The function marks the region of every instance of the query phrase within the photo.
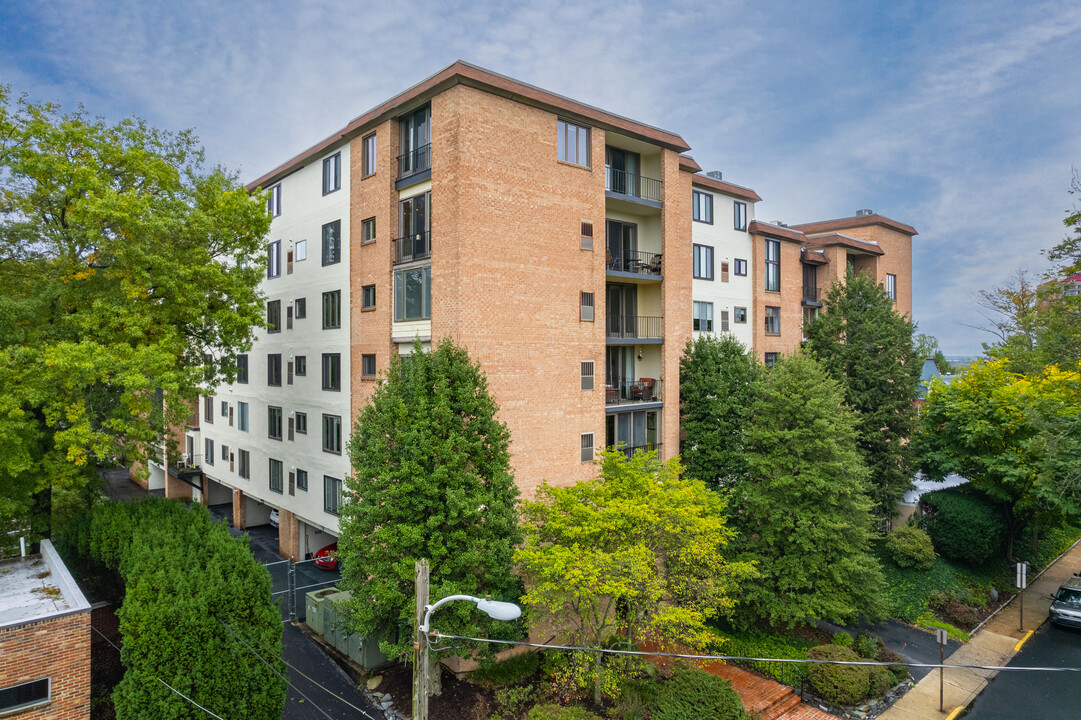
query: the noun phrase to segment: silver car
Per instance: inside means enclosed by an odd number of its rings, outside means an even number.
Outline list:
[[[1069,579],[1060,587],[1050,608],[1050,619],[1053,624],[1081,628],[1081,577],[1076,576]]]

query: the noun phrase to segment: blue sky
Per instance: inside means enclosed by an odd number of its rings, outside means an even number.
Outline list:
[[[132,113],[168,129],[196,128],[211,161],[238,170],[247,181],[322,138],[364,111],[459,58],[682,135],[701,164],[759,192],[758,218],[792,224],[851,215],[865,207],[917,227],[914,249],[914,314],[921,331],[935,334],[947,354],[975,354],[987,336],[965,325],[980,323],[974,293],[1001,285],[1019,268],[1042,274],[1048,267],[1039,252],[1064,237],[1063,218],[1074,201],[1067,193],[1073,166],[1081,166],[1081,2],[956,1],[952,2],[754,2],[739,0],[601,3],[561,0],[396,3],[199,0],[184,2],[37,0],[0,2],[0,80],[37,99],[84,106],[113,120]]]

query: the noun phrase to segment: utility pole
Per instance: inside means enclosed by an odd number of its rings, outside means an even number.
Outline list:
[[[1024,633],[1023,616],[1024,605],[1023,604],[1024,592],[1027,587],[1027,562],[1017,562],[1016,584],[1018,588],[1019,610],[1019,630]]]
[[[414,678],[413,701],[413,720],[428,720],[428,638],[421,628],[424,624],[427,606],[429,602],[429,573],[430,567],[428,559],[419,559],[415,566],[415,584],[416,608],[414,629]]]
[[[944,651],[948,638],[947,630],[939,629],[936,634],[938,643],[940,648],[940,661],[939,665],[940,675],[940,712],[944,712],[944,666]]]

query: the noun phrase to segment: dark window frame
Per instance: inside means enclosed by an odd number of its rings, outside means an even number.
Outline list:
[[[236,381],[239,384],[249,384],[249,357],[247,353],[237,354],[236,367],[237,368]]]
[[[743,324],[747,323],[747,307],[735,306],[733,309],[733,322],[736,324]]]
[[[267,387],[282,387],[282,357],[281,353],[272,353],[267,355]]]
[[[281,299],[277,300],[268,300],[266,303],[266,308],[267,330],[268,334],[281,332]]]
[[[335,290],[322,293],[322,329],[341,329],[341,313],[342,309],[341,294],[341,290]]]
[[[376,288],[375,284],[361,286],[361,310],[372,310],[376,308]]]
[[[294,316],[297,320],[306,318],[306,298],[296,298],[294,301]]]
[[[325,196],[341,189],[341,154],[340,151],[329,157],[323,159],[322,195]],[[333,167],[333,175],[328,178],[328,169]]]
[[[377,148],[376,141],[377,133],[372,132],[362,138],[362,171],[361,175],[362,179],[376,174],[377,170]]]
[[[591,168],[591,155],[592,135],[591,128],[563,118],[557,118],[557,161],[578,167]],[[569,140],[573,134],[574,140],[575,159],[570,159],[569,154],[570,145]],[[584,131],[584,152],[581,144]],[[583,157],[583,151],[585,162],[579,162]]]
[[[267,200],[267,211],[271,218],[281,216],[281,184],[279,183],[267,189],[269,193]]]
[[[268,438],[280,441],[283,439],[283,407],[268,405]],[[275,429],[278,434],[275,435]]]
[[[734,210],[734,218],[733,216],[734,229],[738,231],[746,231],[747,227],[747,203],[736,201],[733,206]]]
[[[306,376],[306,355],[299,355],[295,357],[295,374],[301,377]]]
[[[321,365],[322,369],[322,389],[325,391],[341,391],[341,353],[323,353]]]
[[[326,475],[324,475],[324,511],[335,516],[340,516],[340,510],[343,502],[342,491],[343,484],[341,479]],[[331,503],[331,497],[333,494],[333,503]]]
[[[714,247],[701,244],[692,244],[692,275],[693,279],[700,279],[712,281],[715,279]],[[708,275],[703,274],[706,258],[708,258]]]
[[[295,414],[295,430],[297,434],[307,434],[307,430],[308,426],[307,421],[307,412],[296,411]]]
[[[394,272],[394,322],[409,322],[427,320],[431,320],[431,268],[429,264],[417,267],[401,269]],[[407,316],[405,312],[406,308],[406,274],[419,272],[423,275],[420,285],[421,291],[421,297],[419,302],[421,315],[417,316]]]
[[[240,478],[250,480],[251,471],[250,456],[250,452],[242,449],[238,449],[238,474]]]
[[[712,194],[707,192],[696,190],[692,190],[692,221],[713,225],[714,209],[714,199]]]
[[[342,454],[342,416],[329,414],[324,413],[322,416],[322,450],[326,453],[340,455]]]
[[[334,265],[341,262],[341,252],[342,248],[341,233],[341,219],[322,225],[321,236],[322,240],[321,249],[321,258],[322,266]]]
[[[714,303],[710,301],[692,301],[692,331],[699,332],[713,332],[714,316]],[[708,306],[709,312],[707,317],[699,317],[699,310]]]
[[[361,354],[361,377],[368,379],[377,378],[376,358],[376,354],[373,353]]]
[[[764,243],[764,290],[770,292],[781,292],[780,262],[780,241],[772,238],[765,238]],[[771,284],[771,271],[773,275]]]
[[[270,279],[281,277],[282,262],[281,261],[281,240],[276,240],[268,243],[267,258],[267,278]]]
[[[772,336],[776,336],[781,334],[781,310],[780,306],[767,306],[764,306],[763,323],[764,321],[764,334]],[[775,320],[776,330],[770,330],[771,320]]]
[[[308,491],[308,473],[305,469],[296,468],[296,489],[304,491]]]
[[[268,458],[268,484],[270,491],[275,492],[279,494],[283,494],[284,482],[284,466],[283,461],[272,458]],[[274,472],[276,467],[277,473]],[[277,481],[275,484],[275,478]]]
[[[248,402],[238,401],[237,406],[237,425],[238,431],[250,432],[250,406]]]

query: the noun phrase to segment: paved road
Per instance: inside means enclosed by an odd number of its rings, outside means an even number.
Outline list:
[[[350,703],[358,707],[371,718],[381,720],[384,716],[381,710],[376,709],[358,689],[348,676],[329,658],[321,648],[297,627],[287,623],[283,627],[284,659],[323,686]],[[282,720],[346,720],[363,720],[364,716],[355,709],[324,691],[289,667],[288,676],[292,685],[288,690],[287,701]]]
[[[966,716],[966,720],[1058,720],[1081,717],[1081,672],[1035,672],[1003,671],[996,676],[972,704]],[[1009,666],[1042,667],[1081,667],[1081,630],[1065,629],[1045,623],[1008,664]]]
[[[937,664],[940,658],[939,649],[935,635],[894,619],[872,625],[862,621],[858,627],[839,627],[823,621],[818,623],[819,627],[831,633],[843,630],[854,636],[859,632],[867,632],[881,637],[885,645],[903,657],[906,661],[916,663]],[[927,668],[909,668],[911,674],[917,682],[932,671]],[[962,645],[957,641],[949,639],[944,655],[946,659]]]

